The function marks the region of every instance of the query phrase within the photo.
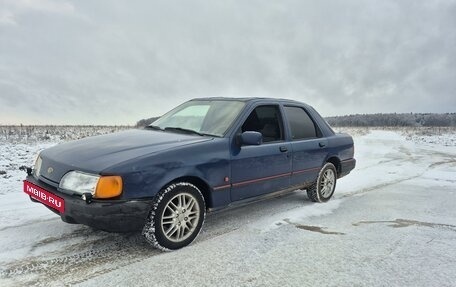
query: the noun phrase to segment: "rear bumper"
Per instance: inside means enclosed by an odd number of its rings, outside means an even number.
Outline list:
[[[356,160],[354,158],[346,160],[342,161],[341,162],[341,167],[339,175],[339,179],[340,178],[348,174],[355,168],[356,164]]]
[[[32,176],[27,176],[26,180],[34,184],[59,197],[64,199],[65,203],[65,209],[62,214],[52,208],[44,205],[59,215],[64,222],[88,225],[94,228],[111,232],[129,232],[141,230],[145,224],[152,203],[152,199],[136,200],[94,200],[88,204],[78,196],[67,195],[57,191],[56,188],[37,180]],[[33,202],[40,202],[32,198],[31,198]]]

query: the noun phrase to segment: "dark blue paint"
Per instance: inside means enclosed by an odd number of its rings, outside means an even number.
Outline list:
[[[293,173],[291,181],[291,185],[299,185],[303,183],[310,184],[315,181],[317,177],[319,172],[319,168],[323,165],[328,154],[328,151],[326,147],[320,147],[320,143],[328,141],[323,138],[318,138],[316,139],[302,140],[298,141],[294,141],[291,143],[293,152]]]
[[[246,131],[242,133],[240,139],[240,144],[245,145],[258,145],[262,144],[262,134],[258,132],[254,131]]]
[[[289,188],[292,163],[289,152],[281,152],[280,147],[285,146],[290,150],[290,143],[284,142],[279,143],[270,143],[257,146],[242,146],[239,151],[232,155],[231,160],[231,180],[233,185],[231,191],[231,200],[236,201],[287,188]],[[249,184],[248,182],[256,179],[257,181]]]
[[[328,159],[333,157],[348,163],[353,157],[353,139],[348,135],[335,133],[312,107],[295,101],[275,99],[254,99],[243,99],[246,103],[244,109],[223,137],[212,137],[151,130],[133,130],[112,134],[92,137],[57,145],[42,152],[43,165],[42,170],[52,166],[55,172],[46,178],[40,177],[40,180],[56,188],[62,176],[72,170],[77,170],[104,175],[121,175],[124,183],[124,192],[119,200],[141,199],[154,197],[158,191],[171,182],[183,178],[201,183],[200,187],[206,194],[207,206],[212,208],[226,206],[232,202],[295,186],[303,187],[315,180],[319,170]],[[281,142],[244,146],[239,145],[239,128],[250,112],[259,105],[272,105],[279,105],[282,115],[285,139]],[[299,106],[305,108],[323,133],[321,138],[291,142],[288,124],[282,108],[285,104]],[[354,168],[354,164],[344,164],[344,175]],[[319,143],[325,143],[322,148]]]

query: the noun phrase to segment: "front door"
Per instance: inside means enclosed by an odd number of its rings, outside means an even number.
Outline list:
[[[245,131],[256,131],[262,133],[264,142],[260,145],[250,146],[242,146],[234,150],[231,156],[231,181],[232,185],[231,194],[231,200],[236,201],[272,192],[280,190],[289,187],[290,183],[292,162],[292,157],[291,144],[285,141],[283,123],[279,105],[264,105],[255,107],[239,130],[239,134]]]

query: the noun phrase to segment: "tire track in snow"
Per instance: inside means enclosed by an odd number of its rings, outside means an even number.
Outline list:
[[[121,267],[155,255],[160,254],[160,252],[152,248],[145,242],[140,234],[108,234],[100,238],[89,240],[91,228],[84,228],[73,233],[69,233],[59,237],[48,237],[32,246],[31,251],[40,248],[45,249],[49,245],[59,241],[63,241],[80,237],[81,241],[75,244],[65,246],[57,250],[46,255],[46,253],[33,257],[27,257],[13,262],[4,266],[0,272],[0,277],[6,279],[10,279],[14,277],[15,281],[25,285],[47,286],[52,282],[65,282],[69,284],[80,275],[84,277],[90,277],[97,272],[101,272],[109,270],[114,270]]]
[[[334,196],[337,198],[345,198],[353,196],[358,196],[387,187],[407,181],[419,178],[423,178],[423,175],[427,172],[438,166],[445,165],[445,164],[452,165],[456,164],[456,158],[451,154],[446,153],[437,151],[421,150],[419,155],[415,155],[411,154],[409,150],[405,149],[402,145],[398,150],[398,151],[406,155],[406,158],[398,158],[387,160],[380,161],[377,163],[383,165],[387,163],[391,163],[395,161],[402,163],[406,163],[415,162],[419,161],[421,157],[434,158],[436,161],[430,164],[422,171],[414,175],[401,178],[397,179],[391,181],[383,182],[379,184],[356,190],[351,192],[345,193],[339,196]],[[360,170],[366,170],[377,166],[379,165],[370,165],[372,166],[367,166]],[[439,159],[436,157],[444,157]]]
[[[352,192],[345,193],[339,196],[335,196],[338,198],[343,198],[355,196],[359,196],[369,192],[375,191],[389,186],[401,183],[405,181],[406,181],[421,177],[425,172],[424,172],[417,175],[403,178],[387,182],[382,183],[377,185],[371,186],[367,188],[363,188]]]
[[[360,221],[351,225],[356,226],[358,226],[366,224],[386,224],[391,227],[394,228],[402,228],[412,226],[418,226],[434,228],[442,228],[454,231],[456,231],[456,225],[438,223],[426,222],[419,221],[406,219],[394,219],[396,220],[392,220],[368,221]]]
[[[0,278],[15,280],[12,285],[43,286],[56,285],[70,285],[82,282],[94,276],[109,271],[116,270],[130,264],[141,261],[150,257],[162,254],[161,252],[151,247],[139,233],[125,234],[117,234],[94,230],[88,227],[82,227],[72,232],[65,233],[60,236],[50,236],[33,243],[28,247],[31,253],[39,254],[39,256],[27,256],[0,267]],[[208,215],[203,231],[193,244],[197,245],[207,241],[216,239],[237,231],[251,221],[268,215],[282,212],[286,210],[297,208],[295,200],[287,199],[294,194],[292,193],[276,199],[263,201],[258,203],[259,209],[253,209],[248,206],[242,206]],[[295,199],[300,201],[306,197],[300,195]],[[51,248],[52,252],[42,252]]]

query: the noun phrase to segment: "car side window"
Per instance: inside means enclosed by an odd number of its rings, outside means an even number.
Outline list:
[[[308,139],[320,137],[321,133],[318,128],[310,117],[304,109],[300,107],[286,106],[284,108],[290,126],[292,139],[295,140],[304,139]]]
[[[252,111],[244,123],[241,128],[242,132],[249,131],[253,131],[260,132],[263,136],[263,141],[264,143],[284,140],[283,132],[283,128],[280,110],[278,106],[270,105],[266,105],[257,107]]]

